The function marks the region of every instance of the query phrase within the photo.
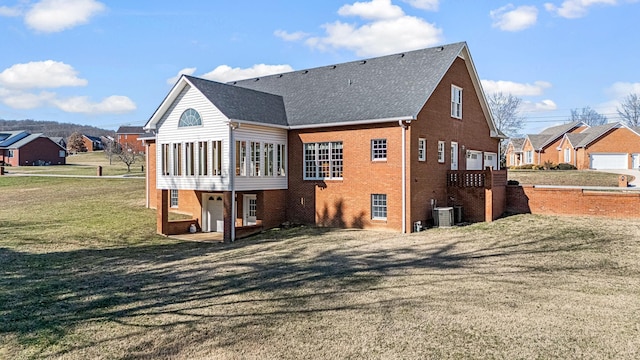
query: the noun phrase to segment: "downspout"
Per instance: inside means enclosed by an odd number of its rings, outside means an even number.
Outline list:
[[[399,124],[402,128],[402,190],[402,234],[406,233],[406,225],[407,221],[406,217],[406,195],[407,191],[406,184],[406,132],[411,121],[412,120],[406,120],[406,124],[404,120],[399,120]]]
[[[150,161],[149,156],[150,158],[150,145],[143,141],[144,144],[146,148],[145,164],[146,168],[145,181],[145,186],[146,208],[150,208],[150,198],[149,194],[150,190],[149,187],[150,181],[149,177],[150,177],[149,165]],[[157,173],[153,175],[157,177]],[[152,155],[156,156],[156,153]],[[156,158],[156,164],[157,162],[157,156]],[[156,152],[157,150],[157,145],[156,147]]]

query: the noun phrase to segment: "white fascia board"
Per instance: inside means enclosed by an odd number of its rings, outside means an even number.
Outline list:
[[[314,124],[304,125],[299,125],[289,126],[288,128],[292,130],[303,129],[321,128],[328,127],[335,127],[355,125],[361,125],[383,123],[389,122],[406,121],[412,121],[417,118],[413,116],[402,116],[400,117],[360,120],[343,122],[329,123]]]
[[[177,83],[176,83],[162,102],[155,111],[147,122],[143,127],[144,130],[156,130],[156,126],[158,122],[171,105],[178,95],[182,90],[187,85],[193,86],[186,78],[183,74]]]
[[[251,125],[267,127],[278,128],[287,130],[291,128],[290,127],[285,125],[281,125],[265,123],[259,122],[242,120],[238,119],[228,119],[227,123],[231,123],[235,122],[240,124],[244,124]]]

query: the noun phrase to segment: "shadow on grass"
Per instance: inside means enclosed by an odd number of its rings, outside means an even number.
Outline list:
[[[522,245],[493,244],[491,248],[465,252],[457,250],[457,241],[423,250],[409,246],[373,251],[356,247],[336,247],[335,242],[325,250],[318,250],[318,237],[332,233],[329,229],[294,229],[270,236],[240,241],[230,245],[187,242],[133,247],[34,254],[0,248],[0,334],[15,335],[22,346],[35,348],[44,353],[78,327],[95,322],[112,322],[140,328],[140,333],[154,327],[172,327],[202,320],[220,321],[219,326],[228,335],[219,339],[221,347],[240,340],[231,335],[262,317],[275,317],[287,314],[305,314],[380,306],[383,300],[372,300],[368,303],[330,302],[350,293],[368,291],[379,287],[384,276],[399,276],[415,270],[442,270],[472,267],[475,260],[526,253],[549,253],[571,249],[572,245],[563,245],[551,239],[540,239],[546,246],[535,246],[535,241]],[[160,324],[139,321],[138,316],[157,316],[172,315],[177,318]],[[94,344],[90,342],[73,344],[57,351],[57,355]],[[234,311],[217,312],[215,308],[225,309],[232,304]],[[173,344],[172,351],[179,352],[181,344]],[[340,236],[347,240],[350,232],[344,232]],[[197,309],[208,309],[204,314],[198,314]],[[205,338],[208,334],[193,334]],[[109,341],[121,335],[114,334]],[[268,304],[262,308],[256,304]]]

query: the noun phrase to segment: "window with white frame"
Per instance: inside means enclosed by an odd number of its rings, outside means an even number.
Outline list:
[[[371,194],[371,216],[373,220],[387,220],[387,194]]]
[[[186,160],[185,158],[186,170],[186,175],[189,176],[194,176],[195,174],[195,144],[192,142],[189,142],[185,143],[185,152]]]
[[[512,152],[509,156],[509,165],[515,165],[515,154],[513,153]]]
[[[261,165],[261,142],[250,142],[250,151],[251,161],[250,176],[262,176]]]
[[[161,174],[164,175],[169,175],[169,159],[170,145],[168,144],[162,144],[161,147],[161,155],[162,159],[161,168]]]
[[[324,142],[320,143],[304,143],[304,174],[303,179],[307,180],[312,179],[338,179],[342,178],[343,166],[343,146],[342,142]]]
[[[170,192],[170,207],[175,208],[179,207],[178,206],[178,190],[176,189],[171,189]]]
[[[247,176],[247,171],[246,167],[247,163],[247,151],[246,147],[247,141],[236,141],[235,151],[236,159],[236,176]]]
[[[174,144],[173,145],[173,151],[172,174],[170,175],[178,176],[182,175],[182,144],[180,143],[176,143]]]
[[[265,168],[264,175],[267,176],[273,176],[274,174],[274,144],[270,143],[265,143],[264,146],[264,170]]]
[[[426,161],[426,155],[427,149],[426,145],[427,143],[426,139],[422,138],[419,138],[418,141],[418,160],[421,161]]]
[[[208,150],[208,141],[199,141],[198,144],[198,175],[203,176],[208,176],[208,163],[209,163],[208,159],[209,155]]]
[[[212,175],[217,176],[222,175],[222,141],[218,140],[219,141],[212,141],[212,154],[211,158],[212,168]]]
[[[525,152],[525,164],[532,164],[533,162],[533,151],[530,150]]]
[[[371,141],[371,156],[372,160],[377,161],[386,160],[387,158],[387,140],[385,139],[374,139],[372,140]]]
[[[564,151],[564,162],[566,163],[570,163],[571,161],[571,150],[569,148],[565,148]]]
[[[278,144],[276,145],[277,149],[277,157],[276,161],[277,175],[280,176],[286,176],[286,148],[284,144]]]
[[[451,116],[458,119],[462,119],[462,88],[452,85],[451,90]]]
[[[13,158],[14,156],[14,150],[10,150],[12,149],[8,150],[8,152],[7,157],[9,158]]]
[[[443,141],[438,141],[438,162],[440,163],[444,163],[445,161],[445,142]]]

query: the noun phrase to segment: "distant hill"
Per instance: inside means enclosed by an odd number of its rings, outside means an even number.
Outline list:
[[[115,131],[102,129],[92,126],[82,125],[67,123],[60,123],[53,121],[19,120],[6,120],[0,119],[0,131],[9,131],[24,130],[33,133],[44,133],[45,136],[54,137],[62,137],[67,138],[74,132],[79,132],[83,134],[100,137],[101,136],[110,136],[115,137]]]

